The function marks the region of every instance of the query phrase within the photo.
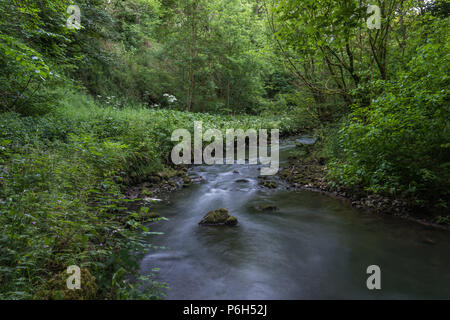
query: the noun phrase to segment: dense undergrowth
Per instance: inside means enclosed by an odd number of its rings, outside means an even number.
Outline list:
[[[152,110],[136,107],[119,110],[113,107],[98,107],[90,97],[72,92],[62,101],[57,111],[38,117],[23,117],[15,113],[3,113],[0,122],[0,250],[1,280],[0,298],[68,298],[65,283],[57,281],[69,265],[77,265],[94,276],[91,280],[96,290],[88,292],[81,290],[78,298],[116,299],[133,298],[159,298],[161,285],[145,278],[132,284],[126,281],[125,276],[136,273],[140,256],[150,248],[148,237],[152,235],[145,225],[149,220],[130,210],[124,195],[127,186],[167,168],[172,145],[170,138],[173,130],[180,128],[193,129],[193,121],[203,121],[204,128],[279,128],[282,123],[288,129],[288,121],[263,120],[257,117],[243,116],[236,117],[189,113],[170,110]],[[140,283],[146,283],[147,291],[140,290]]]
[[[450,71],[449,56],[450,45],[447,19],[435,21],[428,26],[434,30],[434,34],[428,36],[426,43],[418,47],[414,56],[405,69],[401,71],[390,81],[380,81],[376,83],[381,93],[369,106],[354,105],[351,112],[344,120],[335,134],[329,134],[332,147],[330,154],[331,160],[328,166],[329,178],[336,184],[355,190],[397,198],[405,199],[413,207],[423,213],[441,213],[448,216],[450,207],[450,173],[449,169],[450,149],[450,126],[449,91],[450,79],[448,75]]]

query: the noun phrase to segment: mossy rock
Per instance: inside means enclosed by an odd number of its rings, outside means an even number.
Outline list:
[[[228,210],[223,208],[221,209],[215,210],[208,213],[205,216],[199,224],[202,225],[225,225],[232,226],[237,225],[238,221],[236,217],[230,216]]]
[[[159,184],[162,180],[162,178],[161,177],[157,175],[153,175],[153,176],[148,177],[148,181],[152,184]]]
[[[185,175],[188,170],[186,167],[178,167],[177,171],[176,171],[179,176]]]
[[[169,178],[169,174],[166,172],[159,172],[158,171],[157,176],[164,180]]]
[[[177,172],[178,174],[177,170],[172,169],[168,169],[167,172],[168,177],[169,179],[177,176]]]
[[[177,183],[175,181],[171,180],[167,183],[172,187],[177,187]]]
[[[261,179],[260,184],[263,186],[270,189],[275,189],[277,188],[277,184],[274,182],[272,181],[262,180]]]
[[[192,181],[190,177],[186,176],[184,179],[183,183],[183,187],[187,187],[191,185],[192,185]]]
[[[280,176],[285,179],[289,177],[289,175],[290,177],[292,173],[287,169],[285,169],[280,172]]]
[[[231,216],[226,220],[225,224],[229,226],[234,226],[238,224],[238,221],[236,217],[232,216]]]
[[[81,288],[76,290],[68,289],[66,281],[71,275],[65,271],[56,275],[51,279],[40,289],[35,293],[35,298],[41,300],[96,300],[98,289],[95,277],[91,274],[89,270],[85,268],[81,268]]]

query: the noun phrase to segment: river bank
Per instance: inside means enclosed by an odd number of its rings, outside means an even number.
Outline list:
[[[284,165],[280,170],[275,178],[265,177],[258,177],[258,183],[262,188],[275,189],[286,183],[289,189],[307,191],[322,194],[348,203],[356,209],[374,214],[395,216],[427,226],[450,231],[450,226],[439,222],[439,216],[425,212],[411,205],[407,200],[393,198],[376,194],[371,194],[362,190],[358,190],[335,186],[327,179],[326,166],[326,159],[314,156],[315,140],[303,137],[302,143],[297,142],[297,154],[290,155]],[[148,177],[142,182],[131,187],[124,193],[132,200],[143,199],[139,202],[143,205],[150,200],[156,202],[168,198],[170,194],[193,184],[205,182],[202,176],[190,175],[188,170],[194,166],[181,165],[165,169]],[[285,143],[292,138],[284,138]]]
[[[301,144],[297,142],[297,155],[293,155],[289,156],[288,163],[279,173],[280,177],[289,184],[291,188],[320,193],[350,203],[353,207],[363,211],[378,214],[395,216],[431,227],[450,231],[450,226],[439,222],[439,215],[427,212],[426,208],[418,208],[411,205],[408,201],[404,199],[388,197],[383,195],[369,193],[363,190],[353,189],[337,186],[327,179],[327,174],[326,159],[315,156],[315,148],[314,143],[310,144]]]

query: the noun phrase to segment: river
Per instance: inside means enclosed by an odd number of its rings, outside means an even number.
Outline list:
[[[167,299],[372,299],[450,299],[450,233],[427,227],[395,217],[364,213],[339,200],[308,191],[291,191],[281,183],[279,189],[269,190],[258,185],[258,166],[240,165],[217,165],[213,166],[195,166],[190,171],[190,175],[203,177],[203,182],[173,193],[168,200],[153,208],[169,220],[151,224],[152,231],[163,232],[163,235],[152,238],[152,245],[162,248],[153,248],[141,263],[141,274],[149,274],[153,268],[160,268],[156,280],[168,283]],[[204,227],[197,224],[208,211],[226,207],[240,221],[237,227]],[[381,269],[381,290],[369,291],[366,284],[368,276],[367,266],[378,265]],[[295,145],[286,141],[281,148],[281,166]],[[276,212],[259,212],[256,207],[262,204],[274,205],[280,209]]]

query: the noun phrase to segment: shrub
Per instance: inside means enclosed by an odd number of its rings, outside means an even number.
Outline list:
[[[355,188],[362,188],[370,192],[381,193],[410,198],[417,206],[430,202],[436,207],[448,208],[450,184],[449,161],[450,157],[449,106],[448,90],[449,86],[449,56],[450,44],[445,27],[442,23],[438,32],[417,50],[417,54],[410,62],[406,71],[399,73],[396,80],[388,82],[378,82],[376,86],[384,88],[384,92],[367,107],[354,106],[353,110],[344,126],[340,129],[338,141],[341,157],[335,156],[329,165],[329,175],[336,183]]]

